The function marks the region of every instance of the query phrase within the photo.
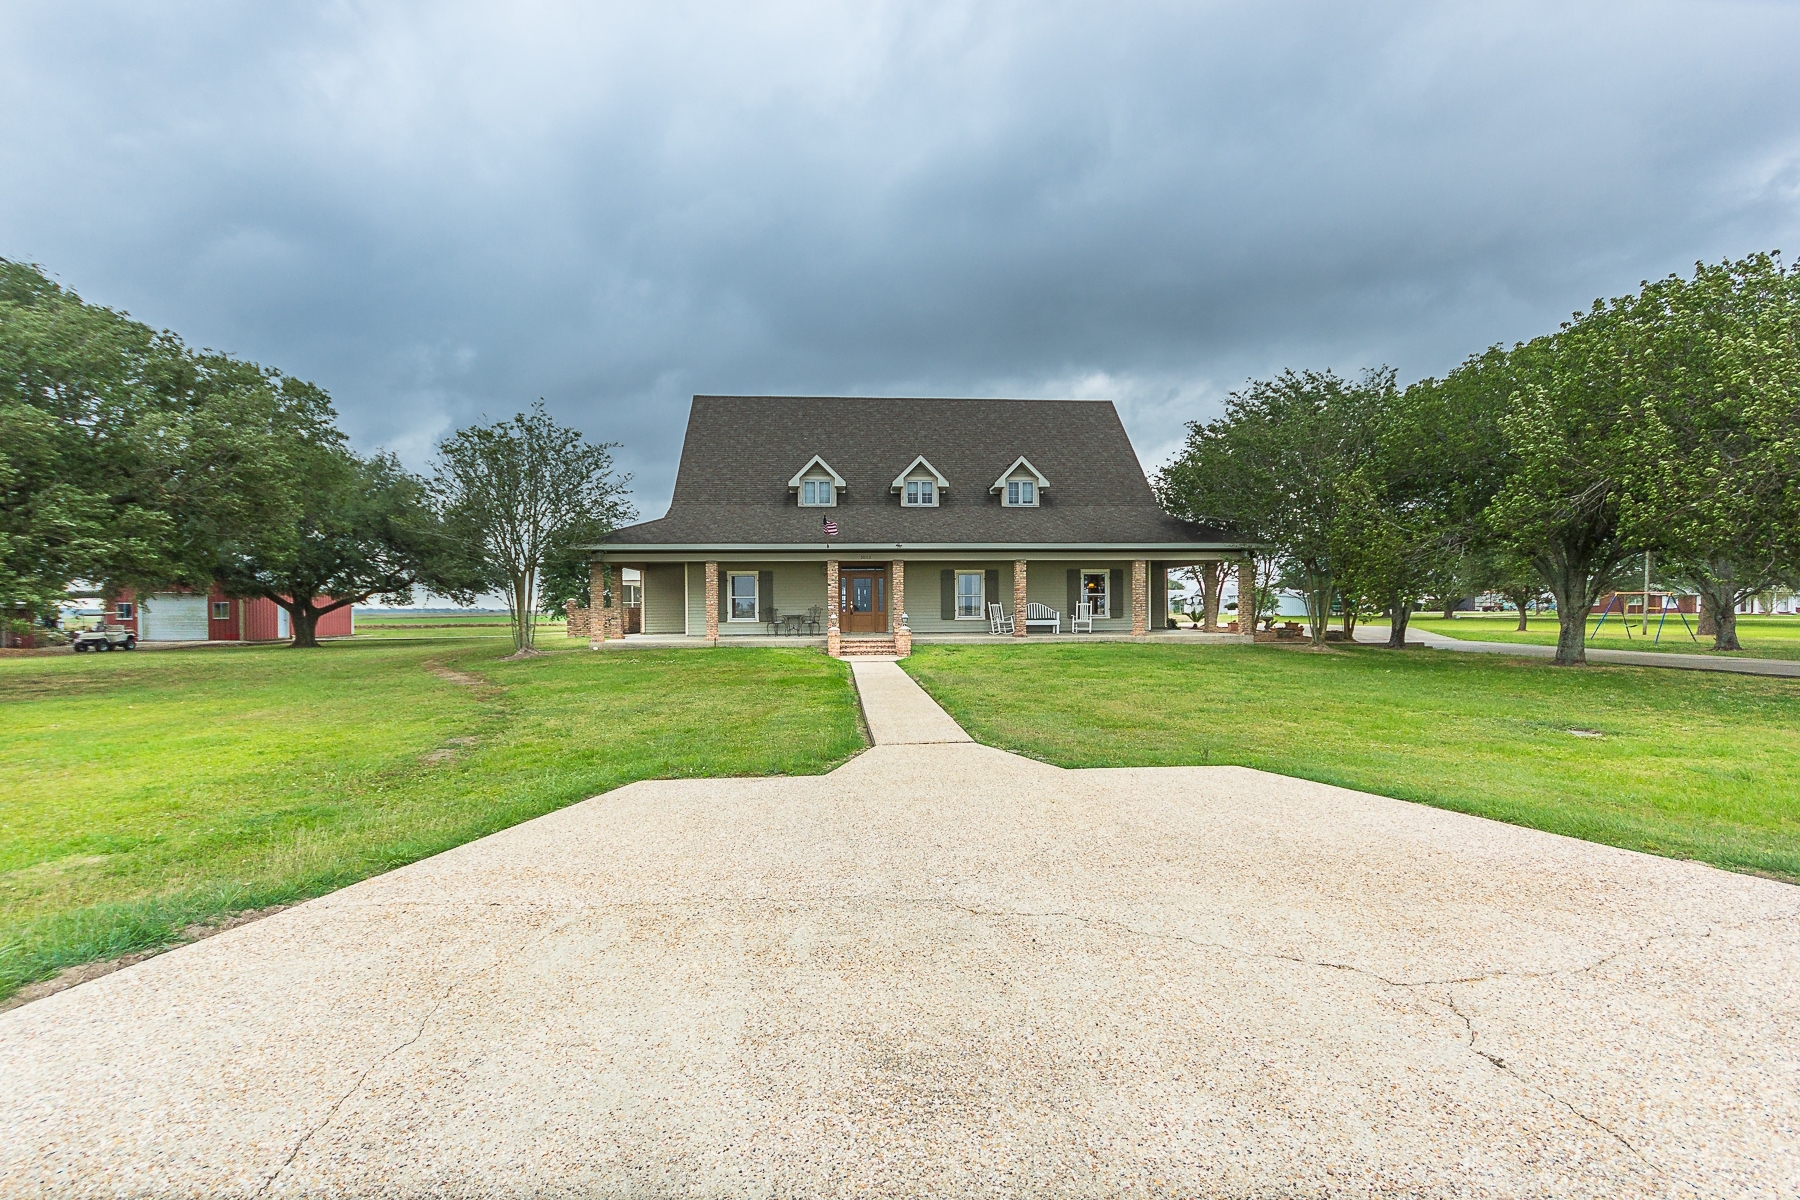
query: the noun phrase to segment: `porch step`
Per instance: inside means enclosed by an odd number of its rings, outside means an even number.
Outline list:
[[[897,646],[893,637],[869,637],[843,638],[840,642],[840,656],[845,657],[867,655],[877,655],[892,656],[897,654]]]

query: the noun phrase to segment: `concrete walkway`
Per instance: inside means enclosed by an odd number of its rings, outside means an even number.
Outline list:
[[[1242,768],[1062,770],[971,743],[936,741],[948,719],[886,663],[855,665],[877,745],[826,777],[646,782],[627,787],[0,1015],[0,1194],[315,1196],[971,1196],[1786,1196],[1800,1193],[1800,889]]]
[[[849,659],[872,742],[878,746],[973,742],[970,736],[898,666],[894,658],[872,657]]]
[[[1785,677],[1800,677],[1800,661],[1744,658],[1673,652],[1619,650],[1589,647],[1586,652],[1589,662]],[[1550,659],[1554,657],[1555,647],[1545,645],[1465,640],[1409,628],[1408,645],[1419,644],[1435,649]],[[1387,644],[1389,630],[1385,627],[1358,627],[1353,634],[1357,643]]]

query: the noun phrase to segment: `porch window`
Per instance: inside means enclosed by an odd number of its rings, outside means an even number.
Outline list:
[[[1110,572],[1105,570],[1083,571],[1081,576],[1082,598],[1090,602],[1090,612],[1094,618],[1104,619],[1110,617],[1109,597],[1108,592],[1109,588]]]
[[[231,613],[230,601],[216,601],[211,603],[211,615],[213,620],[224,621],[230,619]]]
[[[958,572],[956,578],[956,619],[985,619],[984,591],[985,577],[984,572]]]
[[[1007,483],[1007,506],[1020,507],[1037,506],[1035,481],[1029,480],[1012,480]]]
[[[729,575],[729,621],[755,621],[758,616],[758,578],[755,573],[735,574]]]
[[[824,507],[835,506],[835,487],[830,479],[809,479],[802,482],[800,493],[800,505],[810,507]]]
[[[907,481],[905,485],[904,502],[905,506],[937,506],[935,481],[927,479]]]

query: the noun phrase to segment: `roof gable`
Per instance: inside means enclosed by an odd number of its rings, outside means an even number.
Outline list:
[[[609,546],[804,545],[818,542],[818,512],[798,505],[794,493],[807,469],[826,464],[839,489],[833,516],[843,545],[1199,544],[1213,546],[1237,542],[1228,532],[1183,522],[1161,511],[1114,407],[1105,401],[804,397],[741,397],[694,396],[668,516],[616,531]],[[1008,507],[983,485],[1009,473],[1023,461],[1044,488],[1037,507]],[[922,462],[941,481],[939,503],[931,507],[895,505],[891,491]]]

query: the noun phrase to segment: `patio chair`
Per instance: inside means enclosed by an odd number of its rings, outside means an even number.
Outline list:
[[[824,610],[822,606],[812,606],[806,612],[806,623],[810,634],[817,635],[823,618]]]
[[[1069,632],[1074,633],[1082,632],[1093,633],[1092,601],[1084,599],[1077,602],[1074,614],[1069,623]]]
[[[1006,634],[1011,635],[1015,630],[1014,619],[1011,615],[1007,614],[999,603],[989,603],[988,608],[990,627],[990,632],[995,635]]]

